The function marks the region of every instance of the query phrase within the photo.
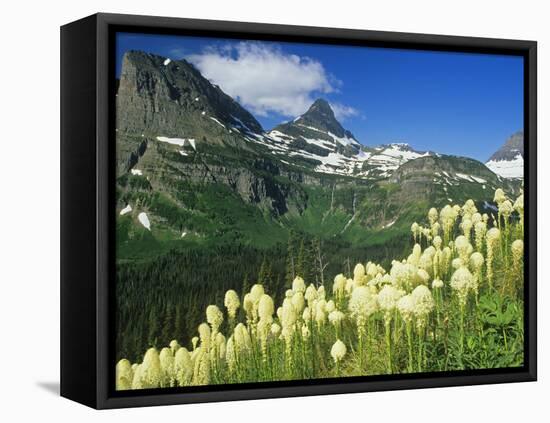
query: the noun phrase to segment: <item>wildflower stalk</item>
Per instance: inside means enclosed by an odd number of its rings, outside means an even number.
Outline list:
[[[465,339],[464,323],[465,307],[463,303],[461,302],[459,306],[460,310],[460,340],[459,347],[460,345],[459,354],[461,366],[462,370],[464,367],[463,361],[464,351],[464,337]]]
[[[391,374],[392,372],[392,352],[391,331],[391,319],[386,319],[385,324],[385,336],[386,340],[387,360],[387,373]]]
[[[412,328],[412,322],[409,321],[405,323],[407,341],[408,351],[408,364],[407,368],[409,373],[413,373],[413,361],[414,363],[413,354],[413,349]]]

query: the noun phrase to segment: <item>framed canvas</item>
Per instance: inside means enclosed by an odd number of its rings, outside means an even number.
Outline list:
[[[452,386],[536,380],[536,42],[106,14],[97,14],[61,27],[61,395],[92,407],[104,408]]]

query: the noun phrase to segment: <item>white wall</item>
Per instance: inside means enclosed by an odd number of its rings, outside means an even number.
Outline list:
[[[301,2],[297,0],[214,0],[206,1],[128,0],[106,0],[61,2],[12,0],[2,3],[0,87],[1,128],[0,133],[0,224],[0,248],[2,252],[0,263],[0,420],[21,421],[32,418],[46,420],[73,418],[83,422],[99,418],[109,421],[143,421],[207,419],[271,422],[283,419],[336,422],[343,418],[367,421],[429,421],[461,422],[465,419],[502,422],[527,420],[542,421],[542,410],[548,410],[549,372],[544,353],[548,354],[548,331],[550,327],[547,279],[550,275],[545,265],[550,249],[547,244],[540,242],[539,307],[539,382],[531,383],[302,398],[96,412],[56,396],[52,391],[58,381],[59,229],[59,25],[98,11],[338,27],[539,40],[539,157],[540,207],[539,240],[550,236],[545,207],[550,207],[546,183],[550,183],[550,167],[543,164],[550,159],[549,135],[550,31],[543,1],[496,1],[464,0],[457,2],[410,0],[373,2],[352,0]]]

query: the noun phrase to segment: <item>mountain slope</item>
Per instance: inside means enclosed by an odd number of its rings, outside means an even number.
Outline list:
[[[506,178],[523,178],[524,172],[524,135],[522,131],[519,131],[511,136],[500,149],[493,154],[486,163],[486,166],[494,172],[499,175]]]
[[[120,136],[117,146],[118,170],[119,174],[128,171],[145,150],[148,142],[163,142],[181,147],[190,146],[194,149],[201,144],[237,146],[247,148],[243,133],[262,133],[263,129],[260,124],[252,115],[218,87],[213,85],[201,75],[199,71],[185,60],[173,61],[164,57],[138,51],[129,51],[123,57],[120,80],[117,92],[117,131]]]
[[[195,132],[199,128],[215,124],[210,118],[214,118],[220,121],[258,134],[263,131],[259,122],[247,111],[218,87],[213,85],[192,65],[184,60],[173,61],[164,57],[137,51],[130,51],[124,55],[118,93],[118,120],[117,128],[121,131],[138,133],[144,130],[155,134],[175,137],[188,134],[198,136]]]

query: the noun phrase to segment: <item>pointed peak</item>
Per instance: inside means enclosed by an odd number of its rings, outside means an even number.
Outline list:
[[[377,147],[376,148],[380,150],[391,149],[399,150],[404,151],[411,151],[415,150],[407,143],[403,142],[390,142],[392,143],[382,144]]]
[[[329,104],[325,99],[320,98],[315,100],[306,112],[294,120],[294,123],[316,128],[325,132],[331,132],[340,137],[344,137],[347,133],[336,118],[332,109]]]
[[[518,155],[523,157],[524,153],[524,136],[523,131],[517,131],[516,133],[512,134],[498,150],[489,158],[488,162],[493,161],[499,161],[506,160],[508,161],[515,160]]]
[[[329,103],[325,99],[319,98],[314,101],[307,111],[301,116],[305,116],[313,114],[317,114],[324,115],[328,119],[335,120],[335,116],[333,111]]]
[[[322,98],[319,98],[315,100],[310,107],[310,109],[315,107],[319,108],[323,108],[332,110],[328,101]]]

